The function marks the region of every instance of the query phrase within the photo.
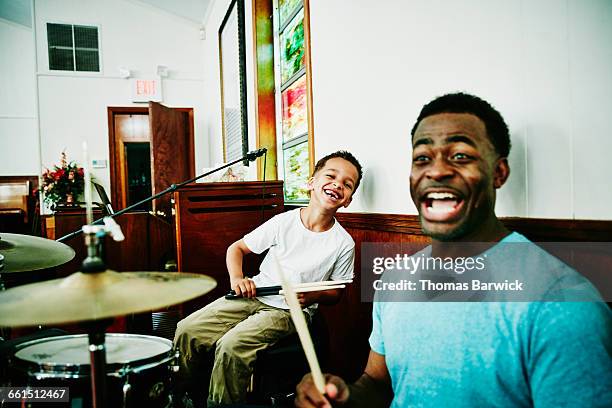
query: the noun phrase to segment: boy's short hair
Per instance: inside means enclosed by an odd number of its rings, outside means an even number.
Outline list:
[[[312,176],[313,176],[320,170],[324,167],[327,161],[333,158],[341,158],[349,162],[354,165],[358,173],[358,177],[355,183],[353,194],[355,193],[360,183],[363,174],[362,167],[357,159],[349,152],[344,150],[340,150],[329,154],[317,161]]]
[[[420,122],[425,118],[436,114],[447,113],[464,113],[471,114],[477,117],[484,123],[488,137],[494,147],[496,152],[502,157],[508,157],[511,146],[510,137],[508,127],[500,113],[488,102],[476,96],[465,93],[459,92],[444,95],[436,98],[423,107],[412,129],[411,134],[413,137]]]

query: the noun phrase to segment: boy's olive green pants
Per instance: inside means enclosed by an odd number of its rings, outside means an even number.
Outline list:
[[[228,300],[220,298],[178,322],[174,343],[180,352],[179,389],[190,385],[201,390],[207,384],[192,384],[201,375],[197,372],[207,352],[216,346],[208,396],[210,402],[221,404],[245,402],[246,394],[256,357],[256,353],[274,344],[279,340],[296,331],[288,311],[266,305],[255,299],[244,299]]]

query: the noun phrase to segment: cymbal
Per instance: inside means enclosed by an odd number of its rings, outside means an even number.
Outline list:
[[[0,233],[0,252],[4,257],[3,263],[4,267],[3,273],[10,272],[15,272],[32,271],[49,268],[61,265],[69,261],[74,258],[75,254],[74,250],[65,244],[51,240],[34,236],[6,233]]]
[[[207,293],[216,286],[215,280],[207,276],[198,274],[170,272],[117,272],[109,270],[98,273],[89,273],[77,272],[65,278],[19,286],[0,293],[0,326],[17,326],[44,325],[102,319],[117,316],[154,310],[189,300]]]

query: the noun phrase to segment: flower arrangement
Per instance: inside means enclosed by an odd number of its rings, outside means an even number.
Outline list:
[[[45,197],[45,202],[49,204],[56,204],[60,202],[68,204],[72,204],[77,197],[84,192],[84,169],[76,164],[76,162],[68,162],[66,153],[62,152],[61,157],[61,161],[59,165],[55,165],[53,171],[47,168],[42,175],[42,184]]]

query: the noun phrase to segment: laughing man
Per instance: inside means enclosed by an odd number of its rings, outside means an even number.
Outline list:
[[[325,398],[317,391],[310,376],[304,377],[297,390],[296,407],[329,407],[333,404],[360,407],[390,406],[397,407],[476,407],[485,406],[508,407],[585,407],[612,406],[612,319],[610,309],[593,293],[592,301],[574,302],[459,302],[447,303],[375,302],[373,309],[373,329],[370,338],[371,349],[365,372],[354,384],[348,385],[338,377],[326,374]],[[494,260],[500,246],[511,243],[530,243],[524,236],[507,230],[494,213],[496,190],[504,185],[510,172],[507,159],[510,148],[509,131],[501,115],[486,101],[468,94],[456,93],[442,96],[424,106],[412,130],[412,170],[410,180],[411,196],[418,210],[422,229],[432,240],[432,254],[453,255],[453,243],[468,242],[489,243],[487,252]],[[539,249],[535,257],[515,260],[546,278],[548,270],[542,267],[555,262],[565,276],[577,281],[584,278]]]

